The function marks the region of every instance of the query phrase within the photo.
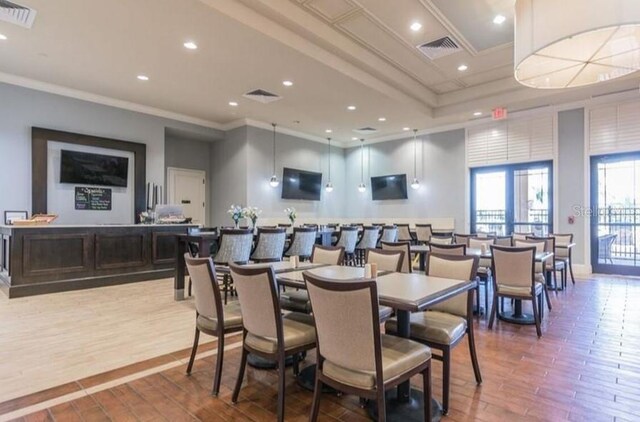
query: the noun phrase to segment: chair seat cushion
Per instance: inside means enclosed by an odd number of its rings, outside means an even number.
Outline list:
[[[561,260],[556,260],[555,262],[547,264],[545,268],[549,271],[557,270],[561,270],[565,268],[565,262]]]
[[[390,381],[420,365],[428,361],[431,357],[431,351],[429,347],[407,339],[389,335],[381,334],[382,369],[384,382]],[[339,382],[353,387],[365,389],[374,389],[376,381],[374,372],[356,370],[348,369],[325,360],[323,366],[323,371],[324,375]]]
[[[303,302],[304,303],[310,301],[309,296],[307,291],[305,290],[288,290],[284,292],[282,292],[280,297],[282,298],[286,298],[291,301]]]
[[[311,305],[308,294],[307,290],[288,290],[280,294],[280,305],[282,309],[294,312],[299,312],[307,314],[311,313]]]
[[[393,308],[386,306],[379,306],[379,311],[380,321],[383,322],[390,318],[392,316],[393,312]]]
[[[312,346],[316,343],[316,334],[313,319],[310,315],[294,312],[283,317],[283,335],[285,351],[307,345]],[[254,335],[248,332],[245,341],[248,346],[259,351],[267,353],[276,353],[278,345],[276,338],[264,337]]]
[[[531,297],[531,291],[530,287],[518,287],[498,284],[498,294],[504,294],[514,296]],[[535,284],[535,291],[536,295],[540,293],[543,287],[541,282],[537,281]]]
[[[411,328],[411,338],[445,345],[449,345],[454,343],[465,334],[467,326],[466,320],[462,317],[444,312],[436,311],[428,311],[411,314],[410,320]],[[386,323],[385,328],[387,333],[393,333],[397,332],[397,319],[391,319]]]
[[[239,302],[235,301],[223,307],[223,315],[224,319],[223,328],[227,330],[232,329],[242,329],[242,317]],[[210,318],[202,315],[198,315],[196,323],[199,330],[206,332],[216,332],[218,328],[218,322],[217,318]]]

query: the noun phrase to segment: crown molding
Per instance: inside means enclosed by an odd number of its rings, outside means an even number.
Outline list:
[[[117,108],[182,122],[219,130],[224,130],[220,123],[169,111],[153,107],[88,92],[19,76],[7,73],[0,72],[0,82],[49,93]]]

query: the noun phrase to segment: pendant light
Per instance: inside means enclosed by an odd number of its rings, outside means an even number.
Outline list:
[[[414,135],[414,177],[411,186],[412,189],[417,190],[420,186],[419,179],[418,181],[417,174],[417,129],[413,129]]]
[[[325,187],[325,191],[329,193],[333,191],[333,185],[331,181],[331,137],[327,138],[328,142],[328,181]]]
[[[361,139],[361,181],[359,185],[358,186],[358,191],[363,194],[366,190],[366,185],[364,182],[364,153],[363,149],[364,145],[364,139]]]
[[[271,187],[275,188],[275,187],[279,186],[279,181],[276,174],[276,123],[272,123],[273,129],[273,174],[270,179],[269,183]]]

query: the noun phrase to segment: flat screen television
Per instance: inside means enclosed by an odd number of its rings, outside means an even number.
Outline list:
[[[406,174],[400,174],[396,175],[392,175],[373,177],[371,178],[372,200],[384,200],[407,199],[407,185]]]
[[[128,157],[122,157],[81,152],[65,150],[61,150],[60,182],[64,183],[107,186],[126,187],[128,178]]]
[[[292,199],[318,201],[320,199],[322,180],[322,173],[311,172],[307,171],[289,168],[284,168],[283,172],[282,187],[282,193],[281,197],[284,199]]]

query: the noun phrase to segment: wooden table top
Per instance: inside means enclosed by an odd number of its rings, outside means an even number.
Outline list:
[[[481,258],[492,258],[491,250],[487,249],[483,254],[480,248],[472,248],[466,247],[466,255],[477,256]],[[536,253],[535,258],[536,262],[542,262],[547,260],[553,257],[554,253],[552,252],[543,252],[541,253]],[[413,253],[425,253],[429,252],[429,245],[411,245],[410,250]]]
[[[302,262],[298,263],[298,265],[294,267],[290,261],[278,261],[280,262],[262,263],[252,263],[244,265],[242,267],[251,268],[264,268],[273,267],[276,274],[277,274],[295,271],[301,271],[309,269],[318,268],[327,266],[327,264],[316,264],[309,262]],[[216,271],[220,273],[229,273],[229,267],[225,265],[216,265]]]

